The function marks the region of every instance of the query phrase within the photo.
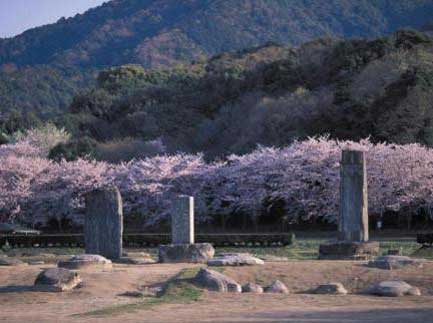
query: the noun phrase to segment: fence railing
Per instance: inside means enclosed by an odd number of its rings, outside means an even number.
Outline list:
[[[260,246],[264,247],[281,246],[286,246],[292,244],[294,239],[294,235],[290,233],[284,233],[252,234],[246,233],[232,234],[195,234],[196,243],[206,242],[211,243],[216,247],[229,246],[241,247],[244,246]],[[50,234],[32,235],[10,234],[8,235],[0,235],[0,246],[7,244],[14,248],[25,247],[80,247],[84,246],[84,234]],[[171,241],[171,235],[167,233],[132,233],[123,235],[124,247],[154,247],[163,244],[169,244]]]

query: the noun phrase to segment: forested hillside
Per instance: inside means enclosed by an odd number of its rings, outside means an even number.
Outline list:
[[[391,32],[403,27],[420,27],[431,19],[433,12],[433,3],[428,0],[365,0],[361,1],[341,0],[322,1],[288,0],[269,1],[265,0],[177,0],[116,0],[69,19],[62,19],[54,24],[30,30],[14,38],[2,40],[0,44],[0,65],[10,63],[20,66],[41,64],[60,63],[64,65],[94,66],[108,66],[129,63],[139,63],[145,66],[165,65],[176,60],[184,61],[222,52],[256,46],[271,41],[294,45],[323,36],[358,37],[371,37]]]
[[[55,116],[67,110],[74,96],[78,94],[83,88],[94,84],[94,76],[92,71],[81,71],[76,68],[57,68],[45,65],[38,65],[19,68],[20,69],[9,66],[5,66],[0,74],[0,128],[7,133],[12,133],[23,128],[34,127],[40,122],[52,119]]]
[[[287,45],[297,45],[319,37],[377,37],[404,27],[419,28],[430,21],[433,13],[433,2],[429,0],[364,0],[360,1],[346,0],[314,1],[298,0],[119,0],[114,0],[80,15],[67,19],[60,19],[57,23],[33,29],[13,38],[0,40],[0,107],[3,115],[1,120],[10,119],[9,114],[24,114],[24,119],[29,118],[28,113],[34,113],[38,116],[50,117],[61,112],[71,101],[71,97],[90,84],[94,69],[98,69],[127,64],[139,64],[147,68],[173,65],[192,61],[201,62],[215,54],[263,45],[269,42],[275,42]]]
[[[171,68],[156,69],[147,71],[134,64],[106,70],[99,75],[96,88],[76,97],[63,121],[76,136],[67,144],[62,144],[52,155],[57,158],[70,158],[91,153],[97,158],[113,161],[126,160],[160,152],[204,152],[208,158],[222,157],[232,153],[241,154],[250,152],[260,145],[281,147],[309,136],[329,134],[333,138],[358,140],[370,136],[373,142],[387,141],[403,144],[417,142],[433,146],[433,40],[424,34],[412,31],[400,31],[388,37],[371,40],[352,40],[340,41],[327,39],[310,42],[296,48],[280,46],[272,44],[236,53],[218,55],[205,62]]]

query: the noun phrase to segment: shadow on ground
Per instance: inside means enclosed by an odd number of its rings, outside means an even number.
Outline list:
[[[340,323],[358,323],[362,322],[381,323],[433,322],[433,308],[403,309],[378,309],[355,311],[341,309],[336,310],[304,312],[288,311],[274,311],[255,313],[244,316],[245,321],[250,321],[256,323],[332,323],[337,322]],[[239,321],[232,321],[228,320],[223,323],[239,323]]]
[[[13,285],[8,285],[10,286],[0,286],[0,294],[5,293],[19,293],[30,292],[34,292],[38,291],[34,288],[34,286]]]

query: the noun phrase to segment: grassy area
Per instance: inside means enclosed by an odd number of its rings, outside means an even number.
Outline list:
[[[279,257],[283,257],[294,260],[312,260],[318,258],[319,245],[327,241],[324,239],[297,239],[294,244],[286,247],[266,248],[218,248],[216,252],[248,252],[258,256],[271,255]],[[381,248],[380,253],[384,255],[391,249],[400,249],[403,255],[409,256],[419,249],[420,245],[411,240],[381,240],[380,242]]]
[[[4,254],[13,257],[13,256],[24,257],[28,257],[37,256],[41,254],[60,255],[72,255],[79,254],[83,252],[83,248],[71,248],[55,247],[50,248],[6,248],[0,249],[0,255]]]
[[[61,260],[66,260],[72,255],[80,254],[84,252],[84,250],[79,248],[12,248],[0,251],[0,258],[2,255],[6,255],[10,257],[17,257],[24,261],[43,261],[46,263],[56,263]]]
[[[231,252],[244,252],[251,253],[258,256],[270,255],[278,257],[282,257],[295,260],[310,260],[318,258],[319,245],[327,241],[326,239],[308,238],[298,238],[292,245],[285,247],[231,247],[217,248],[216,253]],[[84,252],[83,249],[73,248],[25,248],[21,249],[11,249],[4,253],[10,256],[16,256],[25,260],[28,258],[44,260],[50,260],[43,258],[44,254],[65,255],[79,254]],[[380,239],[381,249],[381,254],[386,254],[389,249],[400,249],[403,255],[411,255],[422,247],[413,239],[404,239],[400,240],[392,239]],[[141,249],[128,249],[125,251],[142,252],[146,252],[153,256],[157,256],[157,248],[143,248]],[[426,258],[433,258],[430,253],[426,253]]]
[[[144,297],[138,302],[112,306],[84,313],[74,315],[74,316],[85,317],[104,317],[118,315],[124,313],[129,313],[152,308],[154,306],[162,304],[183,304],[200,301],[203,291],[192,284],[191,280],[197,273],[199,269],[185,269],[180,273],[166,283],[161,294],[157,297]]]

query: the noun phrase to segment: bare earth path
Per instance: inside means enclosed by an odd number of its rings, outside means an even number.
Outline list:
[[[177,265],[117,266],[112,270],[100,270],[81,272],[84,284],[80,289],[70,293],[57,294],[33,292],[31,287],[36,276],[44,266],[34,266],[10,268],[0,268],[0,322],[132,322],[163,323],[167,322],[200,323],[219,322],[223,323],[258,322],[262,323],[307,322],[341,322],[345,323],[364,322],[433,322],[433,263],[429,263],[422,269],[409,268],[393,271],[388,271],[368,268],[359,263],[347,262],[294,261],[285,263],[269,263],[264,266],[233,268],[225,269],[224,273],[243,283],[254,281],[265,285],[275,279],[283,280],[293,293],[289,295],[262,295],[205,293],[200,301],[187,304],[164,304],[132,311],[120,312],[110,316],[83,316],[79,314],[129,303],[136,303],[138,300],[119,296],[120,293],[155,284],[162,283],[185,268],[196,266],[181,264]],[[401,279],[421,288],[424,297],[382,298],[361,295],[335,296],[323,296],[306,294],[306,290],[320,283],[331,281],[340,281],[353,293],[357,293],[370,283],[386,279]]]

